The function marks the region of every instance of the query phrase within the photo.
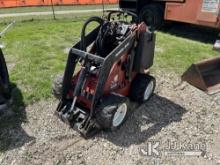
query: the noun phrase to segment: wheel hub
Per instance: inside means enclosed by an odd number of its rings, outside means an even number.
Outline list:
[[[120,105],[116,111],[113,118],[113,125],[114,127],[118,127],[123,122],[127,112],[128,107],[126,107],[128,106],[124,103]]]
[[[154,86],[154,82],[152,81],[151,80],[147,87],[144,94],[144,100],[148,100],[153,92]]]

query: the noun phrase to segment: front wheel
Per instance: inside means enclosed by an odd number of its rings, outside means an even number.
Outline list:
[[[112,130],[113,131],[119,128],[126,120],[129,115],[130,111],[129,100],[127,97],[120,96],[115,94],[110,94],[110,95],[103,98],[97,108],[96,119],[101,128],[108,130]]]
[[[156,82],[155,78],[149,75],[143,74],[137,74],[131,85],[130,96],[131,100],[141,103],[145,102],[149,100],[153,94],[156,86]]]

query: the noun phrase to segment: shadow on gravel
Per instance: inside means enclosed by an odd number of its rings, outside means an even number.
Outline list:
[[[214,44],[216,40],[218,37],[219,29],[216,29],[208,27],[199,26],[183,23],[179,23],[175,22],[177,23],[173,23],[165,25],[160,31],[166,33],[180,37],[189,39],[201,42],[206,43]]]
[[[26,118],[25,105],[23,101],[23,97],[21,92],[14,83],[13,85],[12,83],[12,88],[13,88],[12,92],[12,96],[13,102],[10,108],[1,116],[0,117],[0,152],[2,152],[23,146],[24,144],[34,139],[34,138],[29,136],[23,129],[21,126],[22,123],[27,122]]]
[[[119,146],[128,147],[133,144],[139,144],[144,142],[161,131],[170,124],[174,122],[180,122],[182,119],[183,114],[187,111],[182,107],[171,101],[163,97],[156,95],[154,95],[146,104],[138,106],[136,105],[131,109],[135,112],[133,114],[119,130],[115,132],[104,133],[102,139],[103,137],[115,144]],[[167,134],[171,134],[171,132],[167,132]]]

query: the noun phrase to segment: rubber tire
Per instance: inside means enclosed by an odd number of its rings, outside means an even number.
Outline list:
[[[130,102],[128,98],[126,97],[114,94],[109,94],[111,95],[104,97],[105,98],[101,99],[101,103],[97,106],[96,111],[96,120],[100,127],[105,130],[110,131],[114,131],[119,128],[120,128],[123,123],[125,122],[128,117],[130,113]],[[119,106],[119,105],[123,104],[124,102],[127,106],[127,112],[123,120],[120,125],[116,126],[118,127],[113,126],[113,121],[114,115],[116,111]]]
[[[2,50],[0,48],[0,94],[2,97],[0,98],[4,98],[3,100],[5,99],[6,100],[10,99],[11,95],[11,88],[10,83],[9,76],[6,64]]]
[[[156,82],[155,78],[149,75],[145,74],[139,74],[141,73],[137,74],[131,85],[130,95],[130,99],[133,101],[140,103],[142,103],[148,101],[152,96],[156,86]],[[145,91],[147,88],[147,87],[152,80],[154,84],[153,90],[150,96],[147,100],[144,100],[144,95]]]
[[[57,75],[53,82],[52,87],[52,93],[54,96],[56,98],[60,100],[62,96],[63,86],[63,76],[64,78],[63,74],[58,74],[60,75]]]
[[[154,30],[158,29],[163,25],[164,19],[164,11],[160,5],[156,4],[150,4],[142,8],[139,15],[139,19],[140,21],[144,21],[145,23],[149,28],[149,29],[153,31]],[[151,22],[149,22],[144,18],[146,18],[146,14],[147,15],[152,18]]]

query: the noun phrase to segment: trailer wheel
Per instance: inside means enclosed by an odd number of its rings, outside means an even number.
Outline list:
[[[63,83],[63,74],[61,74],[57,75],[57,76],[54,80],[52,86],[52,94],[53,94],[55,98],[60,99],[61,99],[62,95]]]
[[[10,99],[11,95],[11,89],[10,85],[9,76],[5,60],[3,54],[2,50],[0,48],[0,92],[1,98],[3,98],[7,100],[8,99]]]
[[[138,74],[135,78],[131,85],[130,96],[131,100],[136,102],[141,103],[148,101],[151,97],[152,96],[156,86],[156,82],[155,78],[149,75],[143,74]]]
[[[142,8],[139,15],[139,19],[140,21],[144,21],[147,26],[148,26],[150,30],[155,30],[161,27],[163,23],[164,17],[163,19],[164,15],[164,11],[162,6],[157,4],[150,4]]]
[[[129,115],[130,111],[129,100],[127,97],[120,96],[115,94],[109,94],[111,95],[104,97],[105,98],[101,99],[101,103],[98,106],[96,110],[96,118],[97,122],[100,126],[102,129],[109,130],[113,131],[119,128],[125,121]]]

